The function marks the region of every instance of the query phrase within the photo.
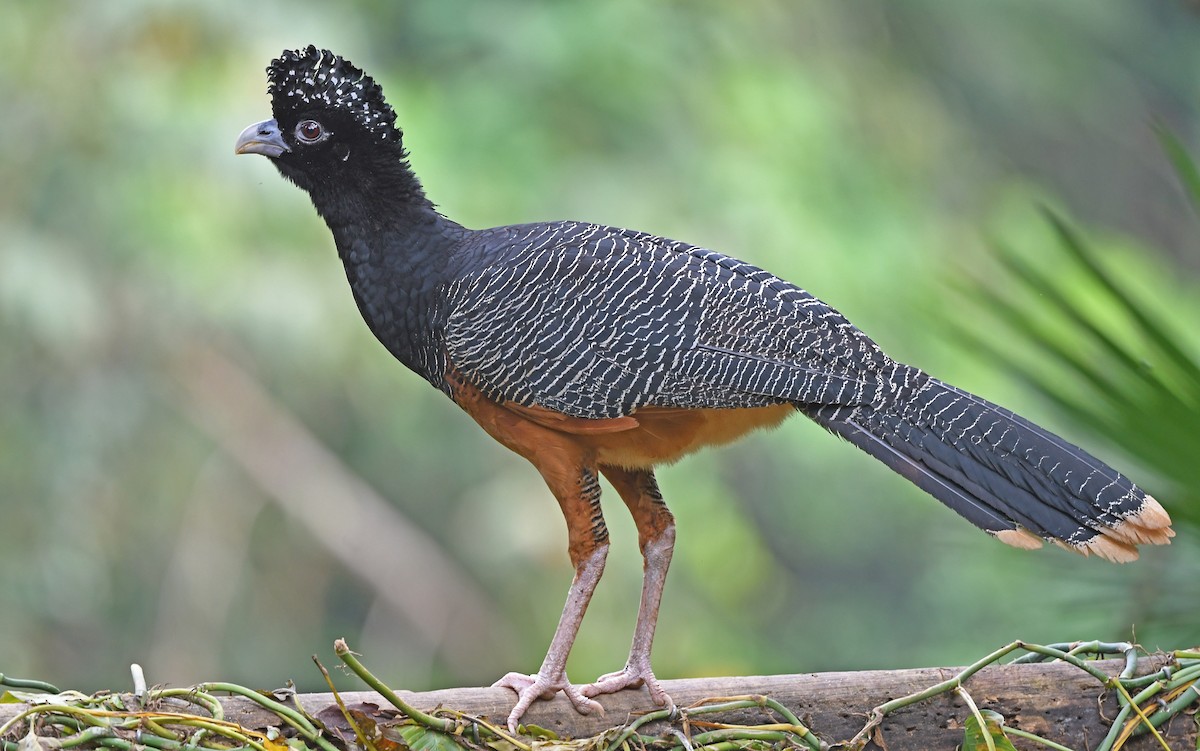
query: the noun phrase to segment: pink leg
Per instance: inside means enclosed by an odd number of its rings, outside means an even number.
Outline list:
[[[630,470],[603,466],[602,471],[618,491],[632,514],[639,531],[639,541],[644,559],[644,575],[642,595],[628,661],[621,671],[605,675],[582,689],[583,695],[591,697],[645,684],[654,702],[661,706],[673,706],[673,702],[661,687],[651,668],[650,657],[662,594],[673,551],[675,536],[674,519],[663,501],[652,472],[648,470]]]
[[[508,728],[515,734],[520,719],[536,698],[550,699],[558,691],[562,690],[578,711],[585,714],[595,711],[604,712],[601,705],[585,695],[567,679],[565,667],[570,651],[595,588],[602,575],[609,546],[607,532],[599,506],[600,491],[595,470],[585,468],[580,471],[578,480],[560,494],[557,483],[551,484],[567,520],[569,537],[569,549],[575,568],[575,574],[556,630],[538,674],[509,673],[492,685],[511,688],[518,693],[518,700],[507,720]]]

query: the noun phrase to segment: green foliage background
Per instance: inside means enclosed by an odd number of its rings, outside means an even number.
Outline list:
[[[0,24],[0,571],[0,671],[87,689],[125,686],[128,662],[142,662],[152,682],[182,684],[217,678],[253,685],[321,685],[305,658],[345,635],[392,684],[409,688],[489,682],[507,670],[537,668],[570,578],[560,514],[532,469],[491,441],[453,406],[388,358],[358,319],[329,236],[304,198],[260,158],[234,158],[231,144],[242,127],[269,115],[263,68],[281,49],[314,42],[348,56],[383,83],[429,193],[447,214],[470,226],[570,217],[636,227],[730,252],[794,280],[835,305],[894,354],[1048,425],[1139,477],[1178,516],[1195,519],[1195,491],[1024,385],[988,354],[998,349],[1037,369],[1047,356],[982,311],[969,279],[1002,296],[1021,293],[1018,279],[994,271],[997,240],[1070,285],[1069,262],[1036,204],[1051,203],[1083,225],[1099,259],[1155,307],[1183,351],[1198,352],[1197,225],[1151,125],[1161,120],[1196,152],[1200,33],[1195,5],[1165,0],[1132,3],[908,0],[557,3],[528,1],[47,3],[16,0]],[[964,663],[1010,639],[1138,638],[1150,647],[1200,640],[1200,620],[1185,589],[1200,564],[1195,525],[1182,525],[1178,543],[1121,568],[1051,550],[1029,555],[994,542],[856,451],[796,419],[777,431],[659,472],[681,532],[655,652],[660,677]],[[389,504],[391,524],[409,524],[453,563],[425,562],[411,570],[354,574],[335,551],[403,543],[342,539],[343,516],[316,532],[296,520],[290,492],[246,471],[256,459],[277,461],[288,476],[321,493],[324,464],[286,450],[290,435],[313,441]],[[609,504],[611,561],[569,666],[579,681],[621,665],[636,611],[640,571],[634,531],[619,502]],[[195,385],[238,414],[245,395],[201,365],[216,362],[243,374],[290,423],[278,443],[213,429],[213,404],[194,401]],[[389,602],[442,614],[448,590],[475,593],[431,636]],[[1142,353],[1140,336],[1084,285],[1076,289],[1089,313]],[[1051,374],[1063,391],[1075,391],[1079,374]],[[1070,352],[1076,341],[1060,328],[1056,345]]]

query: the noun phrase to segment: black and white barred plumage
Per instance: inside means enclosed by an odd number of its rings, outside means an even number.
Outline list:
[[[445,344],[451,360],[483,390],[494,398],[544,407],[576,417],[596,419],[628,415],[643,407],[742,408],[782,403],[855,404],[872,398],[871,389],[888,387],[878,374],[893,365],[877,346],[836,311],[803,290],[756,267],[721,254],[643,233],[584,223],[560,222],[501,228],[480,233],[481,242],[502,249],[449,285]]]
[[[482,232],[478,239],[492,249],[487,261],[453,281],[447,290],[446,352],[462,373],[492,398],[596,420],[634,414],[645,407],[733,409],[788,403],[882,461],[991,534],[1019,530],[1079,548],[1143,510],[1147,496],[1129,480],[1089,454],[1007,410],[894,361],[840,313],[802,289],[749,264],[715,252],[643,233],[585,223],[561,222],[505,227]]]

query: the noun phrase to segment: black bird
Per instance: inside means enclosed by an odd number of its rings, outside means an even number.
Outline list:
[[[507,723],[513,729],[532,700],[563,690],[580,712],[601,708],[591,697],[644,683],[659,705],[670,703],[651,670],[650,654],[659,604],[675,538],[675,525],[656,484],[653,469],[707,445],[722,444],[799,412],[870,454],[1000,541],[1020,548],[1037,548],[1044,539],[1077,552],[1123,563],[1137,558],[1137,544],[1165,544],[1174,535],[1163,507],[1119,472],[1072,444],[1015,414],[892,359],[833,308],[783,278],[721,253],[637,231],[574,221],[531,223],[473,231],[438,213],[411,169],[394,113],[376,82],[342,57],[311,47],[285,52],[268,67],[273,118],[246,128],[237,140],[236,152],[266,155],[286,178],[307,192],[331,231],[357,304],[370,330],[395,357],[457,403],[495,439],[532,463],[542,475],[566,517],[575,578],[545,659],[536,675],[510,673],[498,682],[519,694]],[[633,514],[645,563],[643,591],[629,659],[623,669],[578,688],[564,674],[568,653],[604,566],[609,540],[599,503],[599,474],[606,476]]]

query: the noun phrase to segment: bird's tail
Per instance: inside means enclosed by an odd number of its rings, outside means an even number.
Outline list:
[[[1169,515],[1156,500],[1114,469],[1074,445],[1003,408],[933,378],[913,367],[897,366],[894,391],[876,398],[871,406],[843,407],[799,404],[799,409],[823,427],[853,443],[1003,542],[1021,548],[1038,548],[1045,539],[1085,555],[1095,554],[1110,561],[1125,562],[1138,558],[1137,544],[1166,544],[1174,534]]]

